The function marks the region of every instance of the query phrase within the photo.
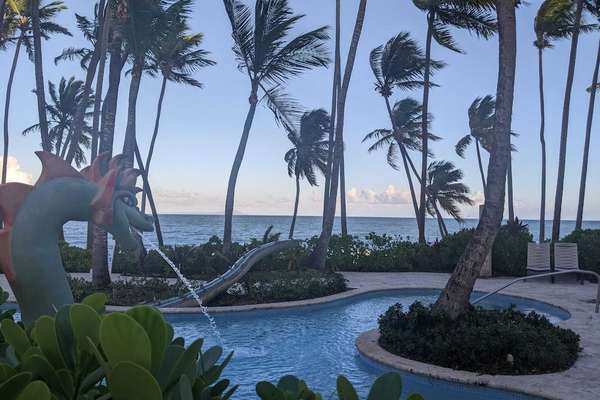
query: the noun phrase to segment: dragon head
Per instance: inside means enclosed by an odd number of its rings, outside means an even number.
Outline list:
[[[141,171],[133,168],[121,168],[121,162],[123,157],[119,155],[112,158],[108,163],[108,170],[106,174],[101,174],[101,166],[103,162],[107,161],[108,153],[98,155],[92,165],[83,169],[81,173],[85,178],[97,185],[98,189],[91,203],[92,213],[92,221],[113,235],[117,243],[126,250],[136,250],[138,243],[131,228],[144,232],[153,231],[153,221],[152,217],[144,214],[138,209],[136,195],[141,190],[134,185]]]

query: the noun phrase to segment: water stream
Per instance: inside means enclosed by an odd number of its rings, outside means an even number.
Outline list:
[[[214,318],[209,313],[207,307],[203,305],[202,300],[196,292],[196,288],[192,284],[183,274],[179,268],[166,256],[163,251],[144,236],[142,236],[144,242],[146,246],[157,252],[172,269],[180,280],[186,287],[195,301],[196,301],[202,313],[208,321],[210,327],[218,342],[222,346],[223,344],[223,340]]]

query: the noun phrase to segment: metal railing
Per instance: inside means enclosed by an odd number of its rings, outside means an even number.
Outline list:
[[[545,273],[533,275],[517,278],[509,282],[503,286],[474,300],[471,304],[476,304],[497,293],[518,282],[523,281],[530,279],[534,279],[546,277],[551,277],[559,275],[570,274],[578,274],[591,275],[596,277],[598,287],[596,297],[595,313],[599,313],[600,307],[600,275],[592,271],[586,270],[572,269],[574,270],[569,270]]]

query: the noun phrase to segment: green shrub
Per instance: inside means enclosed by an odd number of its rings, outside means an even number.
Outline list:
[[[570,330],[561,328],[552,324],[544,317],[532,312],[526,315],[513,308],[505,310],[487,310],[476,308],[453,320],[446,316],[432,313],[431,307],[415,302],[406,313],[399,303],[391,307],[379,318],[380,345],[387,350],[402,357],[450,368],[481,373],[498,374],[539,374],[566,370],[574,364],[580,351],[578,335]]]
[[[600,274],[600,230],[585,229],[587,230],[576,230],[562,239],[565,242],[577,243],[578,247],[580,268],[594,271]]]
[[[90,271],[92,265],[91,256],[91,252],[86,249],[74,246],[70,246],[67,242],[61,241],[59,244],[60,251],[65,271],[71,273],[86,273]]]
[[[527,244],[533,240],[533,237],[529,231],[527,226],[517,219],[513,222],[509,222],[501,227],[497,235],[492,254],[492,267],[494,276],[525,276],[527,273],[526,269],[527,261]]]

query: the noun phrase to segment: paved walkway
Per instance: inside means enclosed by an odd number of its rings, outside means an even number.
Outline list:
[[[600,314],[594,313],[594,300],[596,296],[597,285],[589,283],[583,285],[570,281],[550,284],[548,278],[541,280],[531,280],[517,283],[501,293],[544,301],[568,310],[571,314],[571,319],[560,322],[561,326],[572,329],[580,335],[583,349],[574,367],[562,373],[516,377],[496,376],[485,376],[477,382],[482,384],[515,389],[537,394],[547,398],[560,400],[571,398],[582,400],[596,400],[600,398],[600,380],[597,375],[600,370]],[[450,274],[434,273],[362,273],[348,272],[344,274],[352,290],[323,298],[291,302],[229,307],[219,307],[209,308],[209,312],[226,312],[289,307],[323,303],[337,300],[368,292],[390,289],[409,288],[443,288]],[[510,278],[479,279],[475,287],[477,291],[490,291],[510,281]],[[164,309],[165,312],[183,313],[200,312],[198,307],[190,308]],[[9,289],[5,277],[0,275],[0,285],[5,290]],[[89,274],[75,274],[79,277],[89,280]],[[115,274],[112,279],[130,279]]]

